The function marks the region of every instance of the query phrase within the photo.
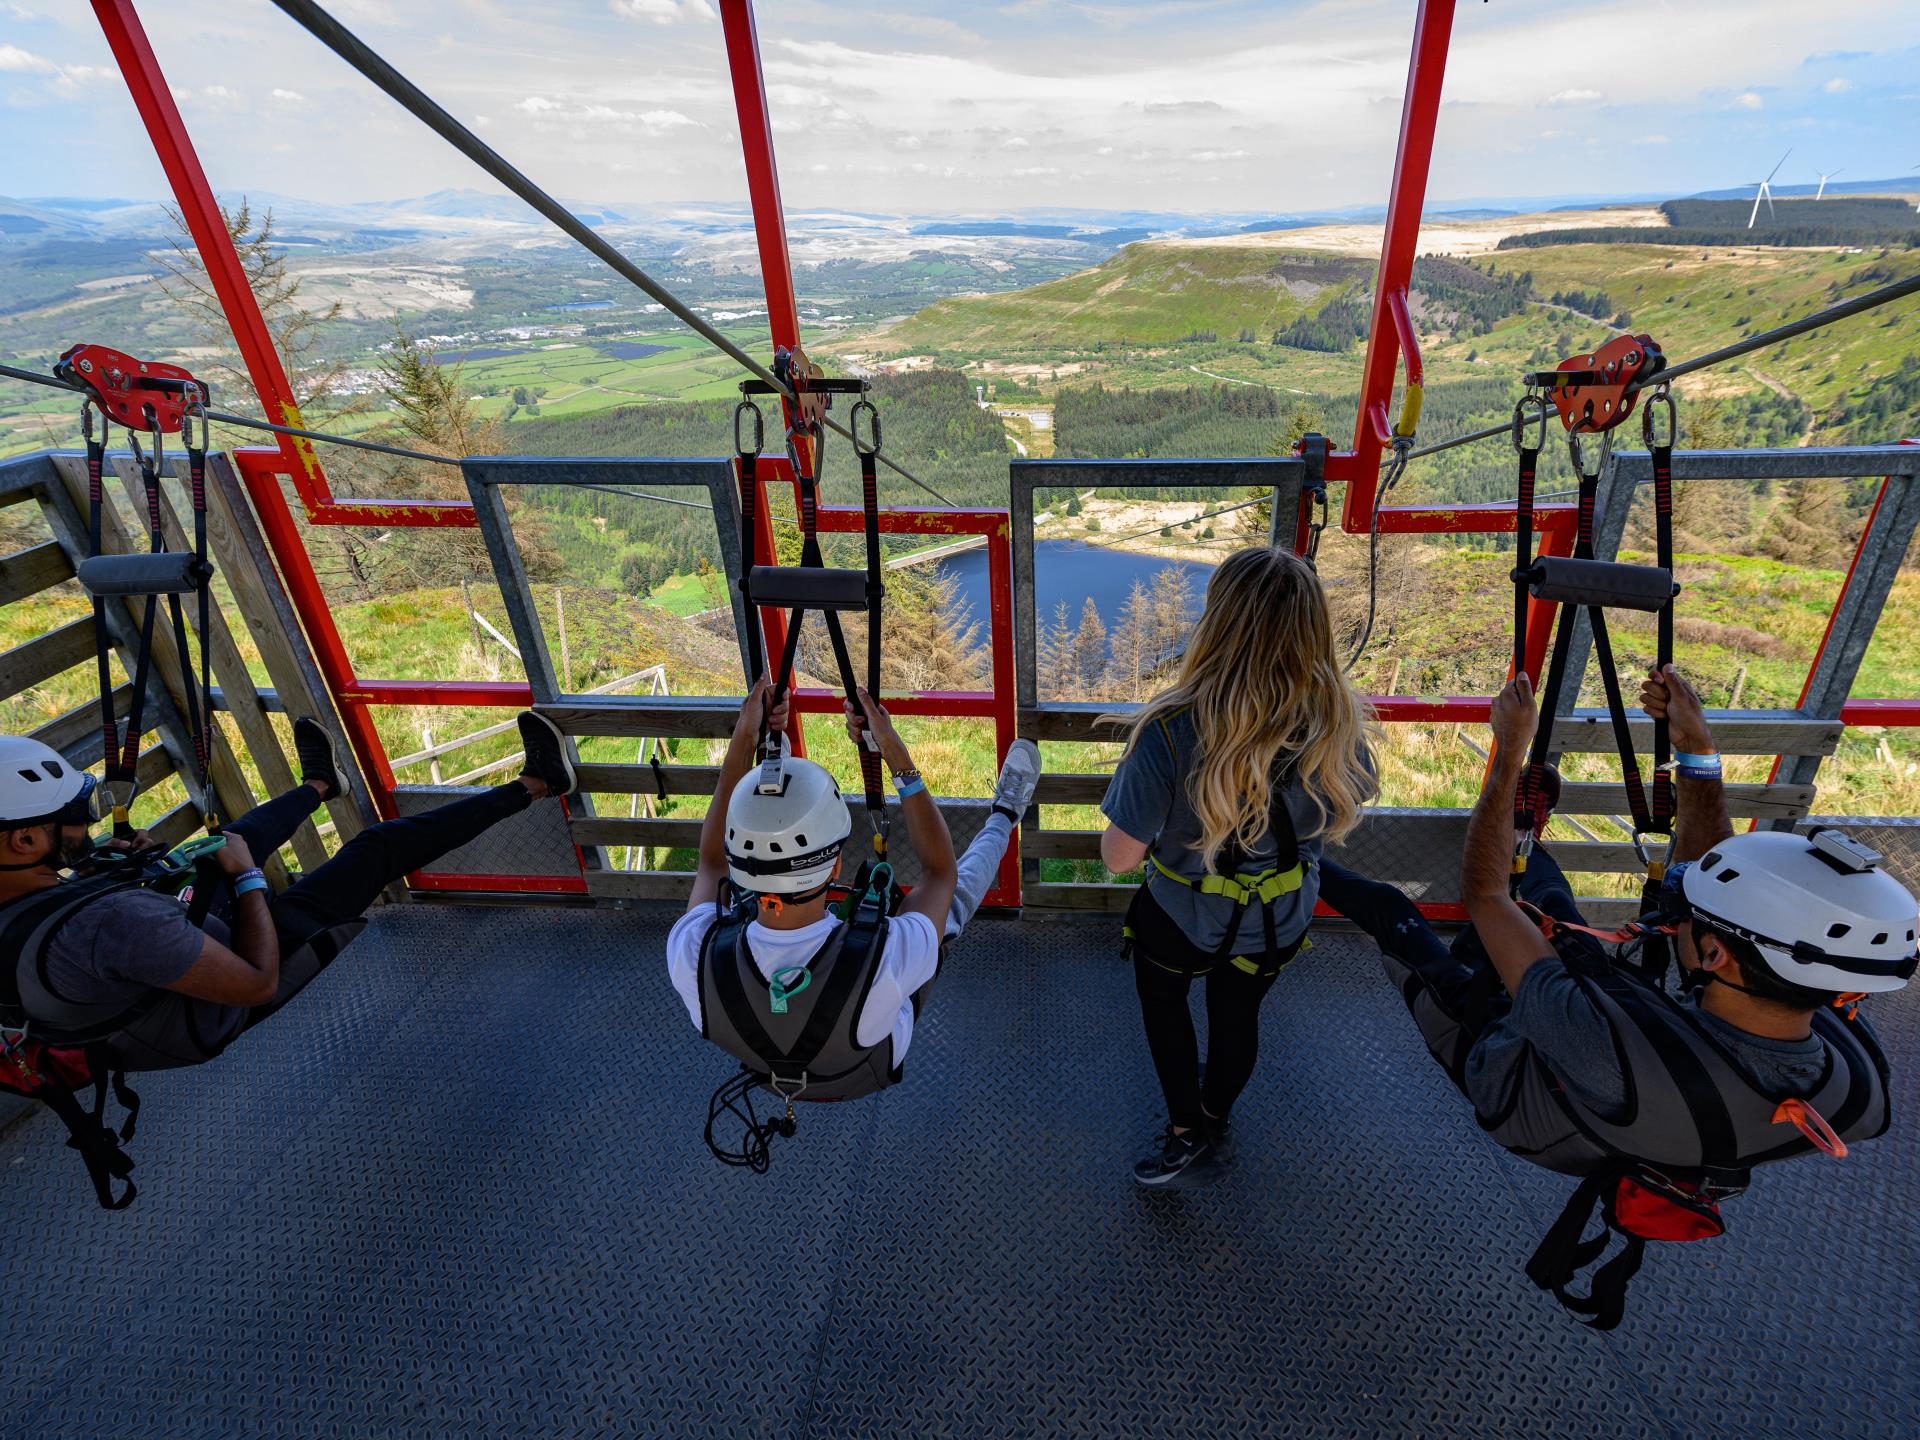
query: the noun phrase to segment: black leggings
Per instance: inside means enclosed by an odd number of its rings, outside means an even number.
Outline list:
[[[1211,1118],[1214,1123],[1224,1122],[1252,1075],[1258,1056],[1259,1007],[1280,970],[1305,940],[1303,935],[1276,956],[1262,957],[1266,975],[1251,975],[1227,959],[1217,963],[1203,976],[1209,1037],[1205,1082],[1201,1084],[1197,1036],[1187,998],[1193,975],[1165,968],[1147,957],[1137,942],[1134,948],[1135,977],[1149,1049],[1165,1096],[1171,1125],[1184,1129],[1199,1129]]]
[[[317,934],[360,918],[387,886],[477,838],[493,825],[529,807],[531,793],[516,780],[419,814],[396,818],[368,827],[342,846],[338,853],[274,898],[270,905],[284,961],[276,998],[250,1012],[247,1024],[257,1023],[292,998],[322,970],[332,954],[300,949]],[[313,788],[305,785],[254,808],[225,828],[243,838],[257,859],[276,852],[321,802]]]

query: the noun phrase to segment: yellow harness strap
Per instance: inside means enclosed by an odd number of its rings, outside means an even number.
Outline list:
[[[1286,870],[1270,869],[1254,874],[1239,874],[1228,876],[1208,874],[1197,883],[1167,867],[1156,855],[1149,853],[1149,859],[1159,873],[1169,879],[1205,894],[1220,895],[1238,904],[1258,902],[1268,905],[1281,896],[1297,892],[1304,880],[1303,866],[1297,861]]]

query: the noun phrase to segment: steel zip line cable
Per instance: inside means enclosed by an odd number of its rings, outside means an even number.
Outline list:
[[[400,458],[455,468],[461,468],[462,460],[411,449],[283,425],[211,409],[202,412],[208,420],[243,428],[307,439]],[[88,393],[85,388],[54,378],[0,363],[0,378],[7,378],[83,395]],[[673,497],[601,485],[581,484],[580,488],[603,490],[616,494],[711,512],[712,506]]]
[[[619,251],[492,149],[312,0],[274,0],[275,5],[362,75],[502,185],[733,360],[790,401],[796,397],[792,389]],[[881,452],[879,461],[948,507],[957,508],[956,504]],[[852,431],[823,415],[824,425],[851,441]]]
[[[1879,288],[1806,317],[1667,368],[1641,382],[1640,389],[1658,385],[1790,339],[1810,331],[1919,292],[1920,274]],[[1422,458],[1482,440],[1512,433],[1511,420],[1412,451],[1408,459]]]

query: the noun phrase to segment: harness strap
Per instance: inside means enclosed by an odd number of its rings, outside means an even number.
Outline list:
[[[95,1096],[91,1113],[83,1107],[73,1092],[52,1079],[33,1093],[61,1120],[68,1132],[67,1148],[75,1150],[84,1163],[101,1208],[111,1211],[124,1210],[135,1198],[138,1190],[129,1177],[135,1163],[120,1143],[132,1136],[139,1103],[137,1095],[125,1086],[124,1075],[115,1072],[111,1082],[115,1095],[129,1106],[129,1116],[118,1134],[104,1123],[103,1115],[110,1076],[103,1070],[95,1071]],[[125,1182],[118,1196],[114,1191],[115,1182]]]
[[[803,1072],[808,1071],[832,1037],[833,1030],[843,1017],[884,938],[884,923],[867,924],[860,921],[850,921],[837,937],[841,949],[825,986],[792,1048],[785,1056],[785,1065]],[[860,926],[864,942],[858,966],[849,962],[856,924]],[[847,1018],[851,1027],[857,1030],[858,1014]]]

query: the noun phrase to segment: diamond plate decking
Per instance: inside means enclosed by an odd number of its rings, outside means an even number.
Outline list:
[[[0,1135],[0,1266],[10,1282],[0,1332],[0,1435],[44,1437],[333,1436],[1584,1436],[1911,1437],[1920,1413],[1920,1274],[1911,1229],[1920,1200],[1915,996],[1876,1007],[1896,1068],[1896,1131],[1847,1161],[1781,1165],[1731,1207],[1728,1238],[1651,1257],[1626,1325],[1610,1339],[1586,1331],[1526,1284],[1520,1267],[1568,1186],[1495,1151],[1429,1059],[1361,941],[1326,935],[1275,987],[1261,1069],[1237,1119],[1242,1159],[1226,1184],[1183,1196],[1136,1194],[1125,1169],[1160,1121],[1129,980],[1105,927],[982,920],[956,951],[917,1034],[906,1085],[874,1101],[808,1110],[766,1178],[719,1168],[700,1143],[705,1097],[728,1067],[699,1044],[661,973],[665,912],[415,908],[385,911],[351,952],[286,1014],[204,1070],[147,1077],[134,1210],[103,1215],[47,1116]]]

